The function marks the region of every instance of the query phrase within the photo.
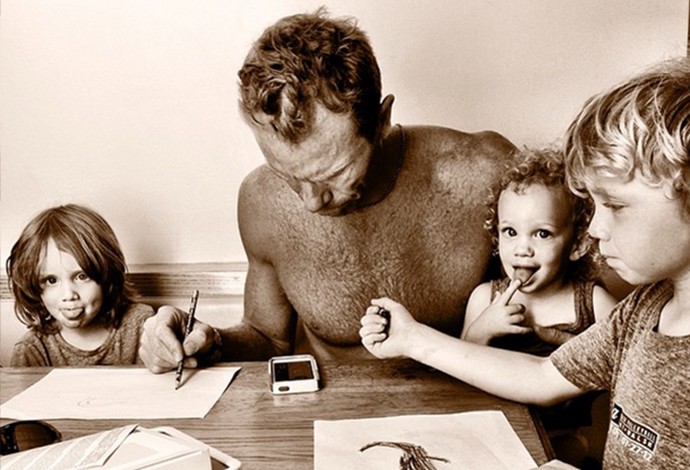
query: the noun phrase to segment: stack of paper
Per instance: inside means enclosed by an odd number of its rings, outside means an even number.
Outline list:
[[[0,457],[0,465],[3,470],[20,470],[30,468],[36,468],[54,470],[79,470],[83,469],[104,470],[187,470],[192,469],[199,470],[240,469],[240,462],[173,428],[162,428],[148,429],[131,425],[92,435]]]

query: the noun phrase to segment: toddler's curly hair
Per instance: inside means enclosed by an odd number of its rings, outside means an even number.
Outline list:
[[[532,185],[539,184],[549,187],[562,189],[564,195],[571,207],[574,238],[573,243],[593,243],[587,232],[588,227],[593,215],[594,206],[590,198],[581,197],[570,191],[566,182],[564,154],[555,148],[545,148],[541,149],[523,148],[517,153],[516,158],[517,163],[504,174],[492,189],[487,203],[488,213],[484,226],[491,236],[494,247],[494,255],[498,255],[498,241],[499,237],[498,228],[498,203],[501,193],[509,188],[519,192]],[[584,256],[572,263],[566,274],[569,279],[576,280],[586,280],[595,278],[599,271],[598,250],[596,246],[592,245]]]

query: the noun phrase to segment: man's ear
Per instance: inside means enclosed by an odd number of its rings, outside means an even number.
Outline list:
[[[388,128],[391,124],[392,111],[392,107],[394,100],[394,96],[390,94],[385,96],[381,103],[379,113],[378,122],[379,132],[380,132]]]
[[[576,241],[571,249],[569,256],[569,260],[573,262],[577,261],[585,255],[594,243],[593,239],[587,235],[584,235]]]

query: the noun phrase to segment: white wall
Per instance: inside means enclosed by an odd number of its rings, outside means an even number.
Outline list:
[[[236,109],[236,74],[249,47],[264,28],[282,16],[327,5],[333,14],[355,16],[371,38],[383,72],[384,92],[396,95],[393,120],[404,124],[429,123],[469,130],[496,129],[518,144],[542,145],[558,137],[586,98],[653,61],[686,54],[688,0],[424,0],[2,0],[0,20],[0,254],[3,263],[22,228],[31,217],[48,206],[68,202],[86,203],[102,213],[114,227],[130,263],[221,262],[245,260],[236,225],[236,194],[241,179],[264,160]]]

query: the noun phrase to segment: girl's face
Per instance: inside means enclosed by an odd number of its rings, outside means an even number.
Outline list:
[[[595,213],[589,228],[590,235],[599,240],[600,251],[610,266],[627,282],[633,284],[644,284],[666,279],[677,280],[690,278],[690,215],[683,213],[681,200],[669,198],[670,191],[663,187],[653,187],[645,184],[638,175],[628,183],[622,182],[618,178],[598,176],[593,178],[587,187],[595,202]]]
[[[571,206],[565,196],[563,189],[545,186],[541,184],[533,184],[517,192],[514,187],[508,187],[500,194],[498,202],[498,247],[503,268],[507,275],[513,279],[516,268],[526,268],[533,274],[521,285],[520,290],[526,293],[538,291],[563,277],[573,245],[573,217],[571,213]]]
[[[101,286],[85,273],[71,254],[59,250],[54,240],[48,239],[40,266],[40,284],[42,288],[41,298],[45,307],[52,317],[64,328],[82,328],[87,326],[99,315],[103,302],[103,296]]]

